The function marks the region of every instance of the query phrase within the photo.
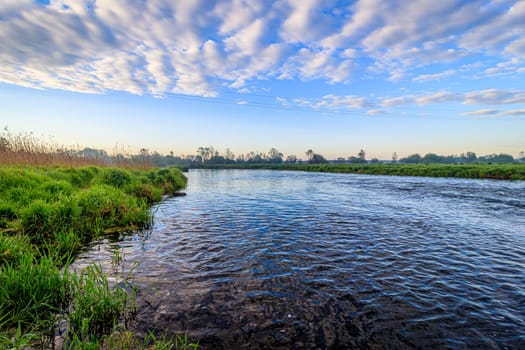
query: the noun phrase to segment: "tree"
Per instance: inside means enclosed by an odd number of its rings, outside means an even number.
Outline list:
[[[421,155],[420,155],[416,153],[416,154],[409,155],[408,157],[400,159],[399,161],[402,163],[406,163],[413,164],[421,163],[422,158]]]
[[[311,149],[310,149],[305,152],[305,153],[307,157],[309,162],[311,161],[314,154],[313,150]]]
[[[198,157],[197,155],[196,160],[197,161],[202,163],[203,161],[204,163],[206,152],[204,148],[205,147],[199,147],[197,150]]]
[[[327,161],[323,156],[319,154],[313,153],[313,154],[309,161],[310,164],[320,164],[327,163]]]
[[[444,161],[444,157],[438,155],[433,153],[427,153],[423,158],[423,162],[429,164],[443,163]]]
[[[514,158],[510,155],[506,154],[491,154],[493,155],[486,156],[485,159],[487,162],[498,163],[512,163],[514,162]]]
[[[271,148],[268,153],[268,161],[271,163],[282,163],[283,159],[282,160],[283,154],[276,149],[275,148]]]
[[[294,164],[297,162],[297,157],[294,155],[288,155],[286,159],[285,163]]]
[[[201,156],[203,162],[205,162],[211,159],[211,158],[219,156],[219,152],[212,147],[213,146],[209,146],[207,147],[200,147],[197,149],[197,153]]]
[[[353,156],[348,157],[347,160],[350,163],[357,163],[355,164],[363,163],[367,163],[366,158],[366,154],[364,150],[362,149],[358,152],[357,157]]]
[[[231,152],[230,148],[226,148],[224,155],[224,158],[229,160],[233,160],[235,159],[235,155]]]
[[[472,152],[465,152],[467,153],[463,155],[464,161],[468,163],[473,163],[477,161],[477,157],[476,153]]]
[[[358,158],[363,161],[366,161],[366,154],[364,150],[362,149],[361,149],[358,154]]]
[[[396,152],[395,151],[392,155],[392,163],[397,163],[398,159],[398,156]]]

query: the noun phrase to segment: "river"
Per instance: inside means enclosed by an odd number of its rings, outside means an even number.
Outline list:
[[[138,311],[133,327],[139,334],[149,329],[158,334],[186,333],[201,344],[201,349],[375,349],[448,348],[525,349],[525,182],[408,177],[400,177],[248,170],[193,170],[188,173],[187,196],[166,199],[153,208],[155,219],[152,229],[95,242],[75,262],[80,267],[93,262],[102,263],[114,279],[119,274],[131,274],[139,292],[137,297]],[[111,268],[110,262],[115,250],[122,252],[124,259],[119,269]]]

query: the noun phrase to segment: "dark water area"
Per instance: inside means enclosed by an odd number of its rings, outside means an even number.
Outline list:
[[[155,221],[151,230],[96,243],[77,260],[77,267],[94,262],[101,263],[116,278],[110,264],[113,250],[121,250],[125,256],[121,268],[134,276],[134,284],[139,288],[137,316],[133,327],[139,334],[150,328],[158,334],[185,333],[200,341],[202,349],[483,349],[525,349],[525,182],[449,179],[241,170],[191,170],[186,196],[168,199],[154,207]]]

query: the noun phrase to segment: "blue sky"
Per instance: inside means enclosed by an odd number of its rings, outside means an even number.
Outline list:
[[[285,153],[304,157],[305,150],[312,149],[330,158],[354,155],[363,147],[369,157],[389,159],[394,151],[401,156],[416,152],[450,154],[472,151],[482,154],[505,152],[516,156],[525,146],[525,1],[393,0],[342,1],[300,0],[261,1],[249,0],[216,1],[16,0],[3,0],[0,4],[0,123],[14,132],[33,132],[44,139],[52,137],[55,143],[113,149],[117,144],[133,151],[143,148],[179,154],[193,154],[198,147],[210,145],[222,151],[229,146],[237,154],[256,150],[264,152],[273,146]]]

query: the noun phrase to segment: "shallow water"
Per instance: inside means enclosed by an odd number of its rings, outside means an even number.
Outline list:
[[[184,332],[199,340],[202,349],[341,348],[391,348],[512,349],[525,348],[525,182],[375,176],[272,171],[219,170],[194,170],[189,173],[188,196],[168,199],[155,207],[155,221],[152,230],[123,236],[118,239],[97,242],[76,261],[77,266],[99,261],[115,277],[110,262],[114,250],[119,249],[125,254],[120,268],[134,276],[134,282],[140,289],[135,329],[140,333],[147,329],[170,334]]]

